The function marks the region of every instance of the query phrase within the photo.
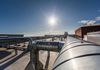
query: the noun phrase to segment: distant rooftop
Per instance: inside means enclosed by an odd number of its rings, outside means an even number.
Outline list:
[[[87,35],[87,33],[95,32],[99,32],[100,30],[100,24],[96,24],[92,25],[88,25],[82,26],[75,30],[75,35],[82,38],[85,36],[83,35]]]
[[[100,24],[94,24],[90,25],[86,25],[80,27],[85,27],[96,26],[100,26]]]
[[[24,34],[0,34],[0,37],[24,37]]]

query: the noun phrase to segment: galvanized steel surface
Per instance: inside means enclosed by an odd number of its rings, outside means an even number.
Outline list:
[[[100,70],[100,46],[96,45],[92,43],[85,42],[81,43],[81,40],[68,36],[66,42],[66,43],[59,54],[54,64],[53,70]]]

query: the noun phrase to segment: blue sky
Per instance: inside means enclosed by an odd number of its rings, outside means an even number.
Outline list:
[[[92,21],[90,22],[95,21],[97,23],[99,23],[100,21],[100,0],[0,0],[0,33],[21,33],[27,35],[34,35],[49,34],[51,29],[53,31],[50,33],[62,33],[66,31],[68,31],[70,33],[74,33],[75,29],[76,29],[82,25],[84,23],[82,22]],[[47,20],[50,15],[55,15],[57,19],[58,19],[57,24],[55,27],[51,27],[48,23]]]

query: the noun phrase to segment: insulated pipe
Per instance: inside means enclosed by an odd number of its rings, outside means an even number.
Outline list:
[[[39,50],[43,50],[48,51],[48,55],[45,67],[45,70],[49,69],[48,68],[49,61],[50,55],[50,51],[54,51],[59,52],[59,51],[61,48],[63,44],[64,43],[54,42],[49,42],[37,41],[33,41],[30,37],[29,44],[28,48],[30,52],[30,61],[28,65],[25,69],[25,70],[29,70],[27,69],[31,68],[31,70],[40,70],[41,69],[42,70],[43,68],[43,67],[40,61],[39,60]]]
[[[59,52],[58,47],[59,46],[43,46],[45,45],[41,46],[43,45],[39,45],[37,46],[36,46],[38,50],[50,51]]]
[[[81,40],[78,39],[73,37],[68,36],[65,44],[61,50],[61,51],[58,56],[57,59],[56,59],[52,70],[100,70],[100,46],[97,45],[89,42],[85,42],[85,40],[82,44]]]
[[[41,69],[42,70],[43,69],[43,65],[42,65],[40,61],[39,63],[39,50],[43,50],[48,51],[48,55],[46,64],[48,65],[45,66],[45,70],[49,69],[48,68],[49,60],[50,55],[50,51],[52,51],[59,52],[59,51],[64,43],[54,42],[49,42],[37,41],[33,41],[31,37],[29,41],[28,49],[30,52],[30,61],[28,65],[25,69],[25,70],[29,70],[31,67],[31,70],[40,70]]]
[[[64,44],[65,43],[55,42],[44,42],[39,41],[35,42],[31,45],[36,46],[33,48],[39,49],[37,50],[41,50],[50,51],[59,52]]]

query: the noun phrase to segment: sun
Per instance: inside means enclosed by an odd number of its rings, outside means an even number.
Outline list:
[[[52,17],[49,17],[48,21],[51,26],[55,26],[53,25],[57,24],[57,18],[54,16],[50,16]]]

